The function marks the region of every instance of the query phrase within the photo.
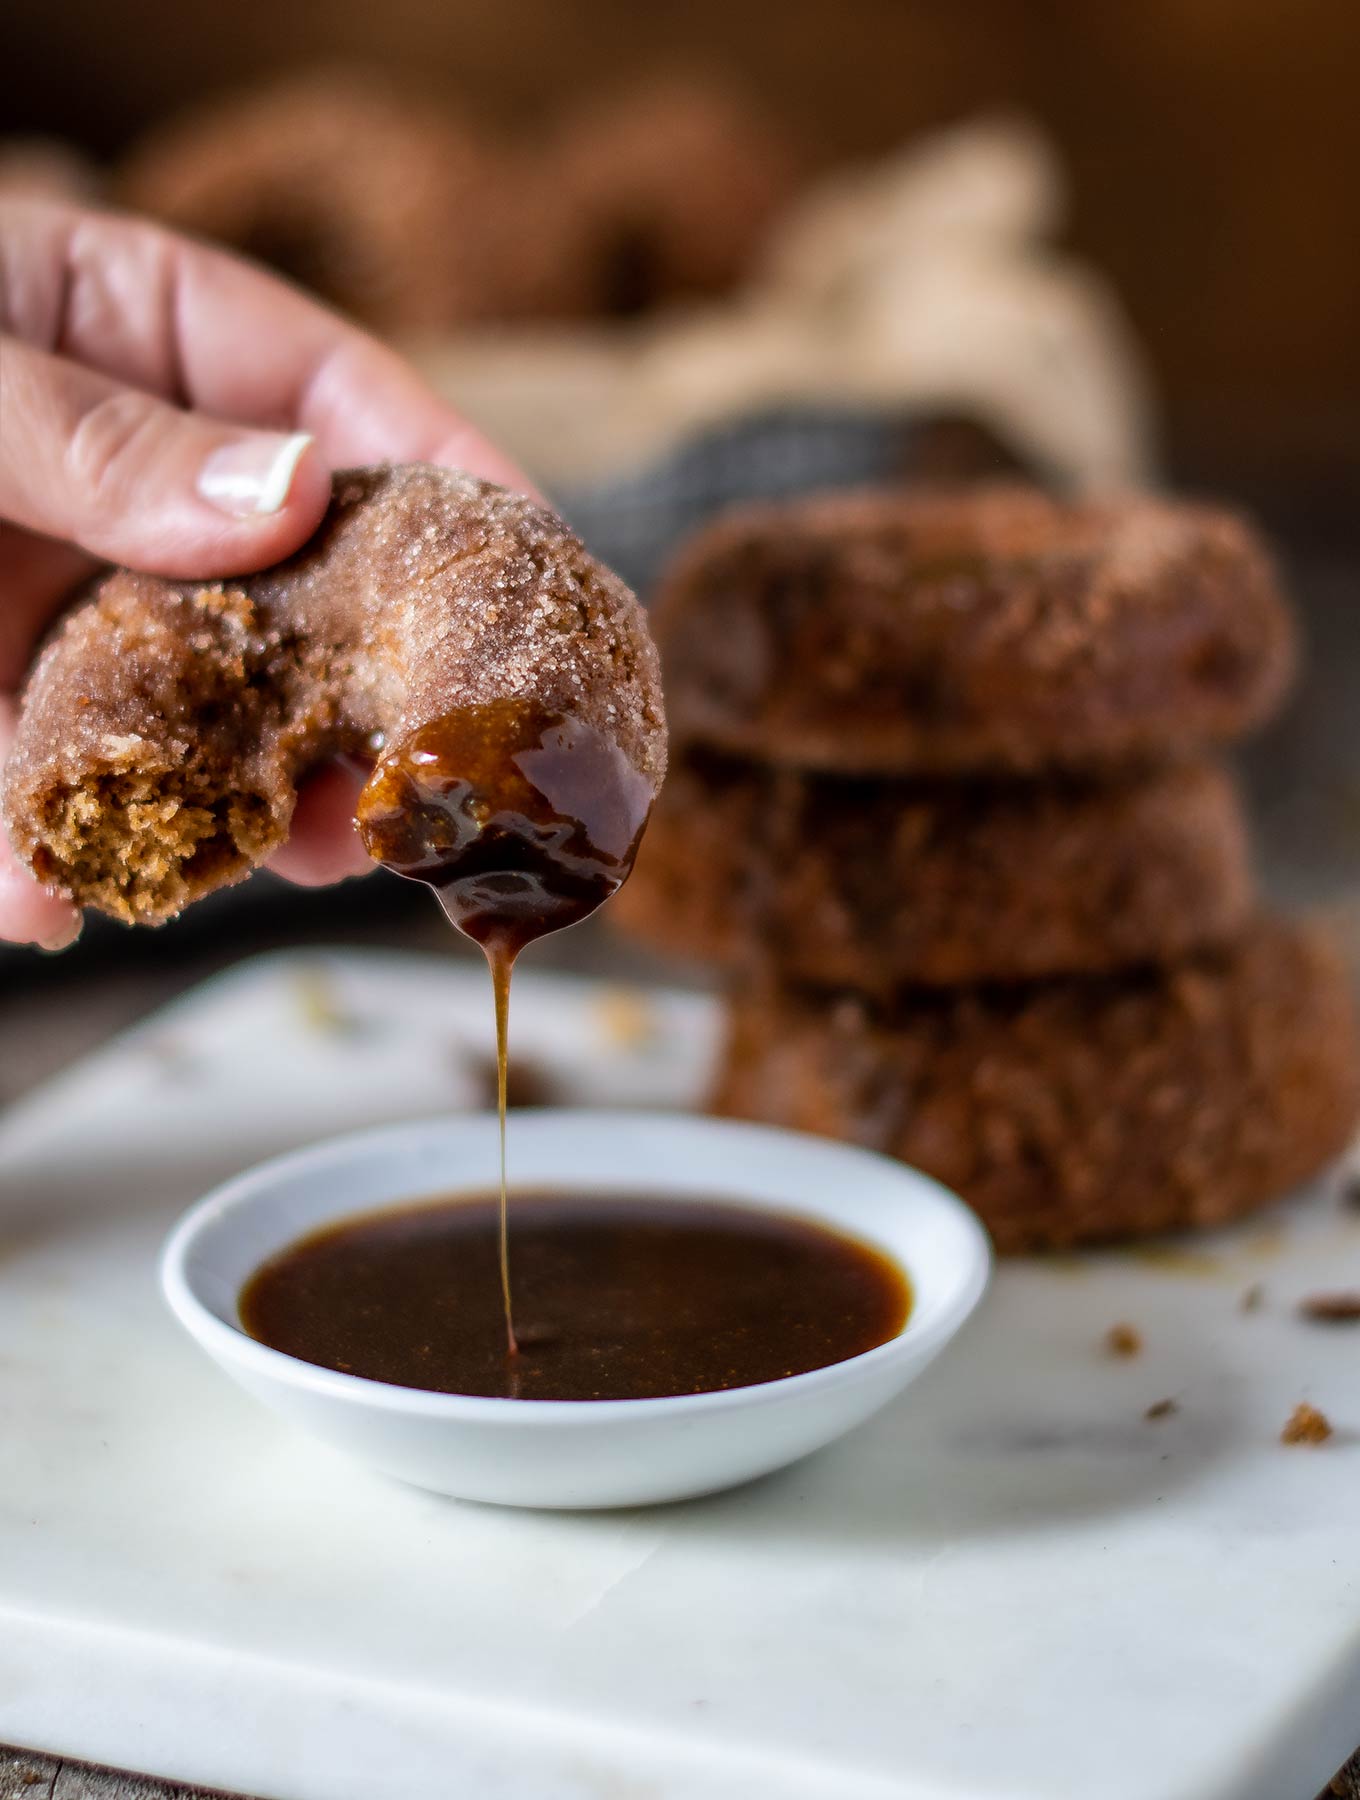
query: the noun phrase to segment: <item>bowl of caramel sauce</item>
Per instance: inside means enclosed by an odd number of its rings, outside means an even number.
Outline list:
[[[929,1178],[872,1153],[794,1133],[686,1115],[541,1109],[515,1115],[508,1206],[499,1205],[499,1132],[494,1114],[401,1124],[333,1140],[260,1166],[207,1195],[177,1225],[162,1253],[162,1288],[174,1316],[229,1376],[288,1421],[387,1475],[458,1498],[526,1507],[585,1508],[647,1504],[704,1494],[765,1474],[825,1446],[893,1400],[951,1340],[983,1294],[991,1262],[985,1234],[965,1205]]]

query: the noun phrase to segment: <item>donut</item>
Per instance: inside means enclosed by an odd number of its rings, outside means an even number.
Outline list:
[[[590,281],[584,309],[596,314],[627,316],[647,311],[666,300],[727,290],[753,265],[771,223],[798,185],[798,158],[783,134],[750,98],[714,78],[679,74],[643,81],[627,91],[583,104],[568,117],[548,151],[558,203],[571,211],[582,232],[578,262]]]
[[[734,754],[841,772],[919,775],[1081,768],[1192,753],[1236,738],[1264,720],[1281,701],[1295,662],[1291,623],[1268,558],[1250,528],[1227,512],[1150,497],[1065,502],[1021,485],[877,491],[746,507],[713,524],[684,550],[662,585],[656,621],[676,734]]]
[[[419,334],[488,320],[632,314],[668,298],[729,288],[749,265],[767,226],[794,186],[796,164],[781,134],[749,103],[714,81],[669,78],[572,109],[563,123],[526,148],[504,147],[422,94],[367,72],[332,67],[293,75],[200,104],[149,134],[124,162],[116,186],[121,203],[263,261],[380,331]]]
[[[433,879],[449,833],[502,810],[527,819],[525,755],[564,796],[560,812],[597,821],[593,842],[623,877],[665,767],[666,737],[656,653],[634,595],[544,506],[460,472],[415,465],[341,472],[320,530],[296,556],[257,576],[203,586],[115,570],[67,618],[30,673],[0,797],[11,842],[36,877],[74,900],[128,922],[163,922],[206,893],[242,878],[286,838],[300,776],[322,758],[345,752],[377,759],[359,803],[359,825],[371,854],[404,872]],[[465,809],[454,821],[445,802],[457,782]]]
[[[730,1004],[728,1044],[713,1099],[718,1112],[850,1139],[899,1157],[955,1188],[977,1210],[1001,1251],[1010,1253],[1223,1223],[1260,1208],[1316,1174],[1345,1149],[1360,1108],[1360,1046],[1346,968],[1328,943],[1306,931],[1262,918],[1233,947],[1167,967],[1103,978],[903,996],[886,1009],[859,997],[788,987],[750,986]]]
[[[742,968],[767,957],[788,978],[884,993],[908,984],[953,985],[1113,970],[1224,943],[1241,929],[1253,904],[1249,849],[1241,800],[1231,779],[1212,762],[1190,762],[1119,779],[933,783],[807,775],[688,749],[675,759],[632,878],[612,915],[615,923],[661,950]]]
[[[507,228],[503,225],[502,165],[489,146],[441,106],[377,77],[344,70],[321,69],[202,104],[147,136],[122,167],[117,191],[121,202],[177,228],[217,240],[276,269],[379,331],[425,332],[499,314]]]

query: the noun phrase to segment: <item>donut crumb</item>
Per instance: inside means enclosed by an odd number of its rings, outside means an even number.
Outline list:
[[[1326,1323],[1351,1323],[1360,1322],[1360,1291],[1350,1290],[1346,1291],[1321,1292],[1305,1297],[1299,1304],[1300,1315],[1311,1321]]]
[[[1125,1322],[1120,1322],[1111,1326],[1105,1336],[1104,1343],[1106,1352],[1111,1356],[1125,1359],[1135,1357],[1142,1353],[1144,1339],[1135,1327]]]
[[[1333,1434],[1333,1428],[1326,1415],[1306,1402],[1300,1402],[1295,1408],[1281,1431],[1281,1442],[1286,1445],[1318,1445],[1328,1440]]]

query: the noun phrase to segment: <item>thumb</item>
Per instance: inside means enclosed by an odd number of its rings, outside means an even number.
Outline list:
[[[78,545],[95,557],[170,577],[196,580],[241,573],[269,565],[298,548],[318,525],[330,496],[330,471],[309,435],[248,429],[177,408],[91,370],[7,337],[0,339],[0,516],[36,532]]]

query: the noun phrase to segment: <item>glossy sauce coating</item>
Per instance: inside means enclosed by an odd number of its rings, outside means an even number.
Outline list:
[[[355,824],[370,855],[400,875],[430,884],[452,924],[483,947],[492,977],[496,1034],[500,1146],[499,1281],[506,1348],[512,1362],[519,1352],[511,1290],[506,1144],[510,976],[519,951],[539,937],[582,921],[615,892],[630,873],[651,808],[655,786],[617,744],[578,716],[551,710],[528,698],[506,698],[452,711],[383,754],[360,797]]]
[[[653,786],[612,743],[579,718],[543,709],[530,699],[507,699],[450,713],[383,755],[361,796],[357,822],[368,853],[396,873],[431,884],[455,925],[479,943],[512,959],[530,941],[587,917],[626,879],[650,810]]]
[[[497,1271],[499,1209],[495,1197],[458,1197],[400,1206],[342,1221],[286,1247],[257,1270],[240,1295],[241,1323],[254,1338],[305,1361],[398,1385],[490,1397],[583,1401],[658,1397],[757,1384],[835,1363],[879,1345],[898,1333],[911,1310],[911,1288],[899,1265],[867,1244],[802,1219],[728,1202],[697,1202],[648,1193],[617,1195],[528,1192],[515,1194],[514,1243],[518,1355],[507,1358]]]

